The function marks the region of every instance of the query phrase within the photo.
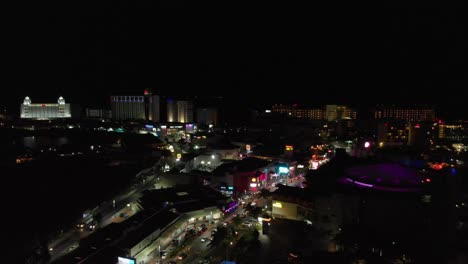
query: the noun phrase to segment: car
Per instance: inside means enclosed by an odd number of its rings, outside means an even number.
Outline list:
[[[187,254],[186,253],[182,253],[178,256],[177,257],[178,260],[182,260],[186,258],[187,256]]]
[[[124,218],[128,218],[128,214],[124,213],[120,213],[119,216],[119,217]]]
[[[79,245],[76,243],[72,244],[68,249],[69,253],[70,252],[76,249],[76,247],[77,249]]]
[[[201,240],[201,242],[205,242],[212,239],[209,238],[207,237],[202,237]]]

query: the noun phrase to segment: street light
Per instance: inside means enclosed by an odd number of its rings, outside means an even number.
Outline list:
[[[228,260],[228,253],[229,245],[226,247],[226,260]],[[231,245],[232,247],[233,244],[232,240],[229,244]]]
[[[162,246],[158,245],[158,263],[161,263],[161,247]]]

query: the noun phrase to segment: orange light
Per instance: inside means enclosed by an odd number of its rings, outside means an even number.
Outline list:
[[[257,181],[256,178],[251,178],[253,179],[250,181],[255,182]]]

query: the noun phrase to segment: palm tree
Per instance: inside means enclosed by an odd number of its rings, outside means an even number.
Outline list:
[[[232,219],[232,223],[237,227],[238,226],[242,223],[242,220],[238,215]]]
[[[259,196],[259,198],[265,198],[263,199],[267,200],[271,199],[271,192],[269,190],[265,189],[261,189]]]
[[[209,245],[212,247],[215,247],[221,244],[223,244],[221,243],[227,239],[227,237],[228,233],[226,228],[224,226],[220,226],[217,231],[214,235],[212,240],[211,241]]]

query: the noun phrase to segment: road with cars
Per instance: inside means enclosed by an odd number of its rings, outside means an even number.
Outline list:
[[[144,190],[153,188],[157,182],[157,175],[153,175],[146,178],[145,182],[135,186],[133,186],[120,195],[116,196],[113,200],[106,201],[94,210],[93,214],[101,214],[102,218],[102,222],[100,223],[98,228],[104,227],[114,222],[121,222],[138,211],[138,208],[134,207],[134,202],[140,198]],[[90,230],[86,227],[82,228],[84,229],[74,228],[65,232],[49,244],[49,251],[51,255],[51,262],[54,261],[78,248],[79,240],[86,237],[95,231],[94,230]]]

